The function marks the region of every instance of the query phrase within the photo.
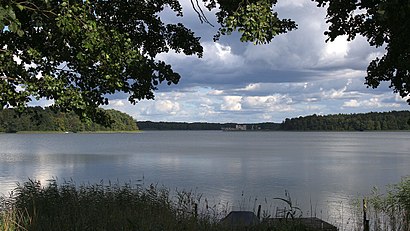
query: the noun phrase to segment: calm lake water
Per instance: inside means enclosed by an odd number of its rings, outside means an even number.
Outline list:
[[[401,177],[410,175],[410,132],[232,132],[210,131],[157,131],[128,134],[0,134],[0,193],[6,194],[16,186],[16,182],[23,182],[29,178],[43,181],[57,177],[60,181],[72,179],[78,184],[90,182],[97,183],[101,181],[137,182],[143,179],[144,184],[158,183],[172,189],[192,190],[203,194],[211,204],[228,204],[229,209],[253,209],[254,204],[262,204],[263,208],[274,212],[278,201],[273,200],[274,197],[284,197],[285,190],[289,191],[293,201],[303,209],[305,215],[315,214],[319,217],[334,223],[344,221],[338,226],[345,226],[349,221],[349,200],[369,193],[374,186],[383,187],[400,181]]]

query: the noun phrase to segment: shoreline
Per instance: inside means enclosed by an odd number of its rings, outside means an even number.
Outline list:
[[[170,130],[163,129],[159,130],[153,129],[145,129],[147,130],[123,131],[82,131],[76,132],[66,131],[68,132],[60,131],[28,131],[6,132],[0,132],[0,134],[123,134],[130,133],[128,134],[137,133],[149,132],[154,131],[154,132],[165,131],[211,131],[229,132],[239,133],[237,132],[254,133],[261,132],[265,133],[272,132],[292,132],[313,133],[326,132],[341,133],[366,133],[373,132],[377,133],[384,132],[388,133],[403,132],[410,132],[410,130],[366,130],[362,131],[348,130],[343,131],[331,130],[273,130],[205,130],[207,129],[201,130],[200,129],[196,130],[188,129],[184,130],[168,129]]]
[[[138,130],[134,131],[84,131],[74,132],[66,131],[68,132],[60,131],[19,131],[10,133],[4,132],[0,132],[0,134],[107,134],[126,133],[139,133],[144,132],[141,130]]]

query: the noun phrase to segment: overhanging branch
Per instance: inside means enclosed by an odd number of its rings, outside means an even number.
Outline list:
[[[196,4],[195,5],[194,0],[190,0],[191,2],[192,7],[197,14],[199,19],[201,23],[206,23],[212,26],[213,27],[215,26],[208,20],[199,4],[199,1],[197,0],[195,0]]]

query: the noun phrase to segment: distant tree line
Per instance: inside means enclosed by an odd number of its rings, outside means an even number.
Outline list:
[[[324,115],[313,115],[302,117],[287,119],[281,123],[245,123],[239,125],[245,125],[248,129],[263,131],[340,131],[391,130],[410,130],[410,111],[394,111],[390,112],[373,112],[361,114],[346,114]],[[137,123],[139,128],[143,130],[220,130],[224,128],[235,128],[238,123],[213,123],[197,122],[193,123],[179,122],[163,122],[141,121]]]
[[[235,128],[238,123],[218,123],[196,122],[192,123],[182,122],[163,122],[141,121],[136,122],[141,130],[221,130],[225,128]],[[260,123],[256,124],[248,123],[239,125],[247,125],[248,128],[252,128],[255,130],[279,130],[281,123]]]
[[[288,119],[285,120],[281,125],[281,129],[287,131],[345,131],[384,130],[410,130],[410,111],[392,111],[390,112],[373,112],[361,114],[346,114],[324,115],[325,116],[315,114],[310,116]]]
[[[114,110],[105,110],[106,114],[112,123],[108,127],[91,121],[92,120],[81,120],[78,115],[73,112],[64,112],[47,107],[46,108],[38,107],[28,107],[23,113],[19,113],[16,109],[4,109],[0,110],[0,132],[6,132],[11,133],[21,131],[54,131],[71,132],[94,131],[130,131],[139,130],[133,118],[127,114]]]
[[[281,123],[246,123],[242,124],[234,123],[216,123],[196,122],[192,123],[182,122],[162,122],[142,121],[136,122],[130,115],[114,110],[104,110],[112,122],[109,127],[87,120],[81,120],[78,115],[72,112],[62,112],[49,107],[44,108],[40,107],[29,107],[23,114],[14,109],[4,109],[0,110],[0,132],[37,131],[62,131],[66,132],[97,131],[132,131],[140,129],[143,130],[221,130],[225,128],[234,128],[238,125],[245,125],[248,129],[263,131],[363,131],[367,130],[371,131],[384,130],[410,130],[410,111],[373,112],[360,114],[313,115],[302,117],[286,119]]]
[[[213,123],[199,122],[192,123],[182,122],[162,122],[142,121],[138,121],[137,123],[139,128],[142,130],[221,130],[223,126],[224,127],[229,126],[234,126],[236,125],[232,123],[230,124]]]

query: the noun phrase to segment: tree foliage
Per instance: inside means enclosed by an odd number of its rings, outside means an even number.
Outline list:
[[[128,94],[130,103],[134,103],[142,99],[152,99],[158,84],[165,82],[169,85],[178,83],[180,75],[172,70],[171,66],[162,61],[155,59],[157,54],[171,50],[189,55],[197,54],[201,58],[203,49],[192,31],[181,24],[164,24],[158,15],[165,7],[169,7],[179,16],[183,14],[180,4],[175,0],[148,1],[96,0],[85,1],[79,0],[42,0],[24,1],[14,0],[12,1],[2,1],[0,11],[0,107],[16,107],[23,109],[33,96],[37,99],[44,98],[54,100],[55,107],[69,111],[73,110],[82,117],[98,117],[97,106],[108,104],[108,95],[120,92]],[[6,25],[8,30],[2,30]]]
[[[218,40],[221,35],[229,35],[234,31],[238,31],[241,35],[240,41],[244,42],[253,42],[256,44],[265,44],[270,42],[275,36],[297,28],[296,23],[290,19],[279,19],[277,12],[273,11],[273,7],[277,4],[277,0],[216,0],[203,0],[207,8],[211,10],[219,6],[219,11],[216,12],[217,20],[221,27],[219,28],[218,33],[214,36],[214,40]]]
[[[410,35],[410,0],[360,0],[340,1],[322,0],[313,0],[317,2],[319,7],[327,7],[327,22],[330,23],[329,30],[324,33],[328,36],[328,40],[332,41],[339,36],[344,35],[348,35],[348,40],[352,40],[358,35],[364,36],[368,41],[370,45],[378,47],[385,46],[386,52],[382,57],[378,57],[371,61],[367,69],[366,84],[373,88],[377,88],[382,81],[390,81],[390,86],[394,92],[398,92],[402,98],[410,96],[410,40],[408,39]],[[410,97],[407,102],[410,104]]]
[[[114,110],[105,110],[105,112],[109,121],[109,126],[105,126],[91,121],[84,121],[80,119],[78,115],[73,112],[64,112],[48,107],[43,109],[42,107],[28,107],[23,113],[19,113],[16,109],[5,109],[0,111],[0,132],[9,132],[9,133],[21,131],[56,131],[65,132],[70,131],[70,132],[93,131],[133,131],[138,130],[136,123],[132,117],[127,114]]]

